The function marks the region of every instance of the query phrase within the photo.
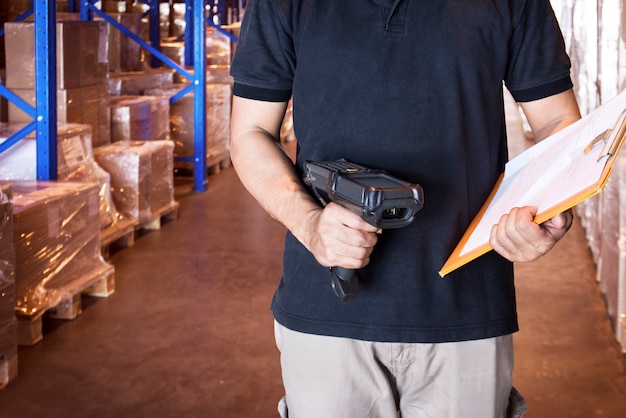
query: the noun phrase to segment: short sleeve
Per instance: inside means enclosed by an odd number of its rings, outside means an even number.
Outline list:
[[[523,4],[510,41],[509,50],[509,63],[505,80],[505,84],[517,102],[526,102],[543,98],[565,91],[573,86],[570,75],[571,63],[566,52],[562,33],[550,4],[549,0],[526,0]]]
[[[291,32],[285,23],[285,5],[278,6],[275,0],[250,0],[247,5],[241,28],[240,35],[230,73],[234,80],[234,94],[241,97],[266,101],[288,101],[291,95],[293,79],[295,68],[295,56]]]

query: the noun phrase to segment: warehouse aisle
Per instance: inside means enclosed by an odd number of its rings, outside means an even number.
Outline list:
[[[180,204],[179,219],[165,223],[161,229],[140,235],[133,246],[114,253],[110,260],[116,267],[116,293],[105,299],[83,298],[83,314],[73,321],[46,321],[44,339],[34,347],[20,347],[18,360],[19,377],[0,394],[0,418],[134,417],[174,417],[265,418],[276,417],[275,405],[282,392],[278,355],[273,340],[270,300],[280,274],[283,228],[262,212],[240,184],[232,167],[210,177],[209,191],[202,193],[191,193],[191,180],[177,179],[176,199]],[[626,416],[626,361],[613,337],[605,307],[594,278],[594,270],[579,222],[551,254],[534,263],[516,266],[521,330],[515,337],[516,351],[515,384],[530,402],[527,418],[594,417],[620,418]],[[513,151],[525,147],[523,133],[517,124],[511,134],[518,142],[512,145]]]

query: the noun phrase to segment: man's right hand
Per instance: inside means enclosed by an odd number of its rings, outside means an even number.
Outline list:
[[[382,229],[372,226],[354,213],[340,205],[332,202],[323,208],[316,209],[309,212],[305,220],[306,236],[302,238],[304,244],[320,264],[326,267],[339,266],[350,269],[360,269],[369,263],[371,254],[378,239],[378,235]]]

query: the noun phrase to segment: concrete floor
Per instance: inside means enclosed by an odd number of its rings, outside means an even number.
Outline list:
[[[0,418],[134,417],[176,417],[265,418],[276,417],[276,404],[282,393],[278,357],[274,343],[269,303],[280,273],[283,228],[262,212],[240,184],[232,168],[211,176],[207,193],[191,193],[189,181],[178,180],[176,199],[180,204],[180,218],[138,238],[133,246],[114,253],[110,260],[116,267],[116,293],[105,299],[83,298],[83,314],[73,321],[45,321],[43,341],[32,347],[20,347],[18,357],[19,377],[0,393]],[[626,416],[626,361],[615,339],[595,277],[595,272],[580,224],[576,222],[569,235],[548,255],[537,262],[516,266],[521,330],[515,337],[516,355],[514,383],[529,402],[528,418],[593,417],[621,418]],[[513,151],[526,145],[519,124],[515,126]]]

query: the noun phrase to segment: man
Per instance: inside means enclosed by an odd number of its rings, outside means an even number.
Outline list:
[[[495,250],[441,279],[437,273],[488,195],[507,159],[502,82],[521,105],[538,141],[579,119],[562,38],[548,0],[363,0],[251,0],[248,4],[231,73],[235,81],[232,120],[232,160],[242,182],[268,213],[288,229],[283,258],[284,272],[272,302],[285,392],[280,408],[282,417],[396,417],[399,410],[403,417],[503,417],[516,406],[509,403],[513,361],[512,334],[517,331],[512,262],[534,260],[549,251],[571,226],[572,212],[563,213],[541,225],[533,224],[534,207],[515,208],[492,229],[491,242]],[[324,161],[340,158],[382,170],[423,187],[426,202],[413,223],[405,228],[381,231],[333,202],[323,207],[301,180],[305,160]],[[361,291],[354,301],[342,302],[332,293],[329,268],[335,265],[359,270]],[[287,102],[292,97],[297,150],[295,166],[279,145],[279,132]]]

